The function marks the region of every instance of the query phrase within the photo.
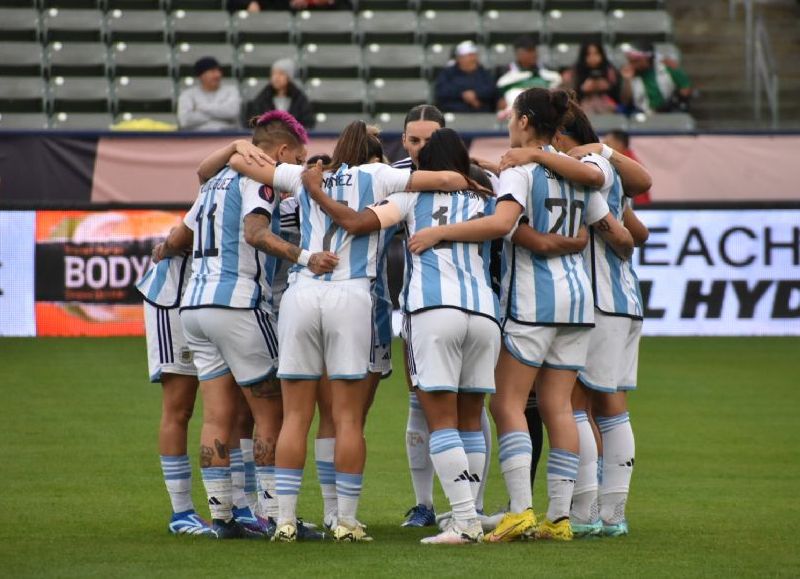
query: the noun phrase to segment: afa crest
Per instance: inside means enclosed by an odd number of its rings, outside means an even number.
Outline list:
[[[258,193],[260,197],[270,203],[272,203],[275,197],[274,189],[270,186],[266,185],[262,185],[259,189]]]

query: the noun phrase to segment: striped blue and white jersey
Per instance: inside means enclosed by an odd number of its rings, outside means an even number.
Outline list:
[[[476,243],[443,242],[418,255],[406,251],[407,278],[403,290],[404,311],[414,313],[434,308],[450,307],[498,320],[499,314],[498,300],[491,288],[491,281],[489,268],[491,242]],[[432,226],[463,222],[495,213],[495,198],[484,198],[471,191],[458,191],[451,193],[398,193],[390,196],[387,202],[396,205],[404,219],[410,237],[418,231]]]
[[[182,256],[177,256],[163,259],[157,264],[152,264],[136,285],[137,289],[143,296],[145,301],[155,306],[168,309],[179,307],[183,292],[191,272],[191,258],[188,253]]]
[[[537,255],[522,247],[505,240],[503,259],[503,278],[501,286],[501,308],[504,316],[522,324],[541,325],[592,325],[594,321],[594,304],[590,282],[582,254],[549,257]],[[608,206],[602,196],[595,190],[574,184],[536,163],[532,163],[508,169],[501,173],[498,194],[499,202],[515,201],[521,205],[531,227],[542,233],[556,233],[575,238],[581,225],[595,223],[609,213]],[[549,145],[545,151],[556,152]]]
[[[197,199],[183,221],[194,233],[192,272],[180,308],[215,307],[242,309],[269,308],[263,292],[262,271],[263,255],[244,240],[244,217],[251,213],[260,213],[271,217],[276,201],[276,195],[272,188],[261,184],[241,175],[229,167],[225,167],[211,179],[201,186]]]
[[[277,316],[278,314],[282,297],[289,284],[289,273],[294,263],[269,254],[264,254],[263,268],[264,272],[264,293],[273,313]],[[298,207],[297,199],[293,197],[287,197],[278,204],[272,216],[271,225],[271,232],[291,244],[300,247],[300,233]]]
[[[328,251],[334,252],[341,259],[332,273],[316,276],[307,267],[297,266],[298,274],[330,281],[363,278],[376,279],[381,236],[378,232],[354,237],[338,226],[311,198],[302,185],[301,178],[303,167],[281,163],[276,169],[273,183],[276,189],[293,192],[298,200],[300,211],[301,247],[311,252]],[[323,176],[323,188],[330,197],[358,211],[383,200],[392,193],[404,190],[408,183],[410,174],[407,170],[395,169],[381,163],[374,163],[351,167],[343,164],[335,173],[325,172]]]
[[[638,279],[633,269],[631,260],[623,260],[610,248],[599,234],[592,228],[590,232],[590,241],[584,252],[584,257],[590,269],[595,307],[603,313],[642,319],[643,311]],[[624,194],[620,177],[609,161],[598,155],[594,154],[582,158],[583,162],[596,164],[604,173],[604,183],[599,191],[608,204],[611,214],[622,223],[624,210],[632,201]]]

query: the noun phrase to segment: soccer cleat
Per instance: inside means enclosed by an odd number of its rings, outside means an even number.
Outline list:
[[[628,535],[629,531],[628,524],[626,520],[624,520],[619,523],[615,524],[608,524],[610,525],[603,524],[600,534],[605,537],[618,537]]]
[[[338,525],[338,519],[337,514],[335,512],[324,515],[323,522],[323,527],[330,532],[334,531]]]
[[[406,520],[401,525],[401,527],[424,527],[436,525],[437,521],[434,509],[422,504],[418,504],[407,511],[406,516]]]
[[[267,538],[271,536],[268,519],[263,518],[253,513],[249,506],[242,508],[233,508],[232,512],[234,519],[238,524],[252,532],[260,534]]]
[[[507,512],[503,511],[500,511],[490,515],[486,515],[482,512],[478,512],[478,516],[481,523],[483,529],[485,533],[492,531],[497,527]]]
[[[325,533],[317,530],[315,525],[311,524],[307,524],[301,519],[297,519],[296,528],[297,541],[319,541],[325,539]]]
[[[531,507],[520,513],[506,513],[497,525],[494,530],[489,533],[485,536],[485,542],[510,542],[518,539],[531,538],[536,531],[537,525],[536,517]]]
[[[340,542],[370,542],[374,539],[366,534],[365,528],[362,524],[358,523],[353,527],[343,524],[338,524],[333,535],[335,541]]]
[[[571,523],[572,532],[574,538],[585,538],[598,536],[602,533],[603,527],[602,522],[598,519],[597,521],[587,524]]]
[[[211,526],[213,536],[217,539],[263,539],[267,536],[263,533],[255,532],[239,524],[233,519],[227,521],[220,519],[213,519]]]
[[[271,539],[274,542],[280,542],[289,543],[297,541],[297,529],[295,524],[287,523],[287,524],[278,526]]]
[[[568,518],[562,518],[556,522],[552,522],[546,519],[540,524],[536,533],[536,538],[546,540],[569,541],[573,539],[573,532]]]
[[[203,519],[193,510],[175,513],[174,512],[168,525],[169,532],[176,535],[209,535],[213,534],[211,527],[208,522]]]
[[[448,544],[452,545],[459,544],[471,544],[483,542],[484,538],[483,530],[479,521],[474,521],[470,526],[465,529],[461,529],[458,524],[452,524],[440,533],[434,536],[423,538],[421,544]]]

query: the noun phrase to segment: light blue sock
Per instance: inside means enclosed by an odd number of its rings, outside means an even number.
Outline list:
[[[335,474],[339,523],[352,527],[357,524],[357,511],[363,483],[363,474],[359,473],[347,473],[336,471]]]
[[[170,456],[161,455],[160,459],[162,471],[174,513],[182,513],[188,511],[194,511],[194,507],[191,494],[191,468],[188,455]]]

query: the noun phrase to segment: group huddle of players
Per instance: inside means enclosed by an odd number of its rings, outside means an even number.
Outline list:
[[[329,159],[306,162],[307,133],[291,115],[276,110],[253,119],[253,142],[238,140],[208,156],[197,169],[202,183],[197,199],[178,227],[153,250],[153,265],[138,285],[143,295],[151,381],[163,383],[163,406],[159,440],[162,468],[173,509],[170,532],[222,538],[267,537],[280,542],[331,538],[345,542],[373,540],[357,517],[366,453],[364,426],[378,383],[391,372],[392,306],[387,283],[387,252],[394,235],[404,236],[405,266],[401,303],[406,375],[410,392],[406,445],[416,501],[402,526],[439,526],[438,532],[422,540],[425,545],[627,535],[625,508],[634,460],[634,441],[624,393],[635,388],[643,306],[630,254],[649,234],[632,210],[631,197],[650,189],[650,175],[637,163],[600,143],[588,119],[567,92],[533,88],[516,97],[509,123],[510,150],[496,163],[470,158],[465,145],[434,106],[420,105],[407,113],[402,140],[410,158],[388,166],[377,130],[359,121],[343,130]],[[307,436],[317,409],[320,415],[314,455],[324,504],[323,530],[297,519],[296,507],[305,465]],[[204,401],[199,460],[212,522],[195,513],[186,435],[198,387]],[[500,466],[509,496],[508,510],[491,516],[482,512],[492,439],[485,394],[498,436]],[[540,521],[532,509],[532,478],[542,446],[542,422],[548,431],[547,483],[548,511]],[[433,508],[434,471],[449,502],[451,511],[436,518]]]

